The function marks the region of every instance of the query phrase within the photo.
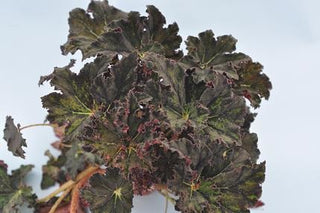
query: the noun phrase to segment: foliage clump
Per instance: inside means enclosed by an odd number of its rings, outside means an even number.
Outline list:
[[[55,69],[51,74],[40,78],[39,85],[47,81],[57,90],[41,98],[43,106],[48,112],[46,125],[52,126],[59,140],[52,145],[62,152],[56,158],[47,150],[48,162],[43,167],[43,178],[40,186],[44,189],[59,183],[61,187],[43,199],[36,200],[36,196],[31,193],[31,189],[19,182],[32,167],[23,167],[10,176],[6,172],[5,164],[0,162],[0,212],[19,212],[16,206],[25,203],[34,207],[36,212],[83,212],[87,206],[93,212],[113,212],[122,213],[131,212],[133,195],[144,195],[156,190],[165,195],[166,199],[174,203],[176,210],[187,213],[238,212],[249,212],[249,208],[260,205],[261,187],[265,174],[265,163],[257,163],[259,152],[257,145],[257,135],[249,131],[255,115],[246,103],[245,98],[249,101],[252,108],[259,108],[262,98],[268,99],[271,84],[267,76],[262,73],[262,65],[253,61],[249,56],[235,51],[237,40],[230,35],[215,37],[211,30],[201,32],[197,37],[189,36],[186,41],[187,55],[179,49],[182,39],[178,34],[178,25],[174,23],[166,26],[166,19],[155,6],[147,6],[147,16],[142,16],[137,12],[127,13],[109,5],[107,1],[92,1],[87,10],[75,9],[70,12],[68,41],[61,47],[63,55],[72,54],[80,50],[84,59],[94,57],[93,62],[87,63],[77,74],[71,71],[74,60],[64,67]],[[8,144],[8,148],[15,156],[26,157],[22,147],[27,145],[20,132],[23,128],[15,126],[11,117],[7,117],[4,138]],[[24,173],[19,178],[15,177],[17,173]],[[16,197],[17,189],[20,194]]]

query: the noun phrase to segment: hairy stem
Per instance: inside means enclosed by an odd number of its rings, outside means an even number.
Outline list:
[[[77,209],[79,205],[79,195],[80,197],[79,187],[77,183],[75,187],[73,187],[71,194],[71,200],[70,209],[70,213],[76,213],[77,211]]]
[[[38,203],[50,201],[49,200],[61,192],[65,191],[66,190],[72,189],[76,183],[77,183],[83,178],[90,175],[90,176],[97,171],[101,171],[99,170],[99,166],[89,166],[88,168],[83,171],[77,176],[75,181],[71,180],[68,181],[62,185],[56,190],[51,193],[47,196],[43,198],[38,200]]]
[[[43,202],[47,202],[52,198],[61,192],[62,192],[66,190],[73,188],[71,187],[76,183],[73,180],[69,180],[69,181],[60,186],[60,187],[45,197],[41,199],[40,199],[36,202],[40,203]]]
[[[87,176],[91,175],[101,167],[98,166],[89,166],[88,168],[83,171],[79,174],[78,175],[76,178],[76,182],[80,181],[81,179]]]
[[[169,197],[168,190],[166,190],[165,195],[166,200],[164,201],[166,201],[165,204],[165,213],[167,213],[168,207],[168,203]]]
[[[19,131],[21,131],[21,130],[33,127],[42,126],[49,126],[54,127],[57,125],[53,124],[31,124],[33,125],[29,125],[22,127],[19,128]]]
[[[163,189],[157,191],[159,192],[159,193],[165,197],[166,197],[167,200],[173,205],[177,204],[176,203],[175,199],[170,196],[168,191]]]
[[[49,212],[50,213],[54,213],[57,208],[59,205],[67,195],[68,195],[72,188],[68,188],[68,189],[64,191],[64,192],[57,200],[51,208]]]
[[[85,175],[80,177],[76,184],[73,188],[72,190],[72,194],[70,208],[70,213],[76,213],[79,205],[79,202],[80,190],[90,178],[92,175],[97,173],[104,174],[105,172],[105,170],[98,167],[97,168],[93,167],[89,168],[91,169],[88,169]]]

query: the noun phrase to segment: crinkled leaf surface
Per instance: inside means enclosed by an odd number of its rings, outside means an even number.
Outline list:
[[[35,205],[36,195],[32,193],[32,188],[27,186],[23,184],[23,179],[31,169],[32,169],[33,165],[27,165],[25,166],[21,166],[19,169],[12,171],[12,175],[8,175],[4,168],[0,168],[0,212],[5,213],[21,213],[20,207],[24,205],[30,206],[31,207]]]
[[[213,140],[217,139],[221,139],[225,142],[230,144],[234,143],[241,144],[240,139],[240,130],[244,123],[246,114],[248,113],[248,109],[243,98],[235,96],[234,95],[225,78],[221,75],[217,75],[213,81],[214,88],[209,88],[204,91],[199,100],[202,106],[204,106],[207,110],[207,123],[206,123],[209,128],[204,129],[210,135]]]
[[[157,107],[151,104],[141,102],[134,91],[130,91],[123,101],[114,101],[114,107],[109,111],[107,115],[105,124],[108,129],[114,129],[114,131],[124,139],[130,140],[133,144],[132,145],[147,141],[152,138],[152,134],[156,135],[157,131],[160,131],[157,128],[159,124],[159,120],[163,116]]]
[[[68,40],[61,48],[63,55],[70,53],[74,54],[77,50],[81,50],[84,59],[96,54],[96,48],[92,44],[98,40],[101,35],[107,31],[107,27],[113,20],[124,19],[127,17],[127,13],[121,11],[114,7],[109,5],[107,0],[102,1],[91,1],[87,11],[79,8],[75,9],[70,12],[69,23],[69,31]]]
[[[181,181],[174,184],[168,183],[171,190],[178,193],[179,197],[176,208],[183,212],[247,212],[249,207],[253,206],[261,194],[261,184],[264,179],[264,165],[255,165],[256,155],[252,155],[243,148],[238,146],[231,146],[219,141],[213,142],[202,136],[194,135],[192,131],[188,130],[184,130],[179,136],[180,139],[172,142],[168,145],[168,149],[179,153],[182,158],[187,159],[192,170],[189,176],[185,171]]]
[[[205,177],[206,178],[210,178],[214,177],[218,175],[222,172],[227,172],[235,169],[244,165],[250,164],[254,163],[253,159],[251,159],[250,155],[246,150],[239,146],[230,146],[218,141],[214,142],[213,141],[212,147],[213,157],[210,164],[206,165],[202,171],[201,172],[201,176]]]
[[[190,168],[193,172],[192,176],[200,174],[204,168],[209,165],[212,165],[212,161],[214,153],[214,149],[216,146],[210,141],[209,137],[205,136],[194,135],[193,133],[187,133],[183,131],[179,136],[179,140],[172,140],[169,145],[170,149],[179,153],[185,159],[187,164],[189,164]],[[184,178],[188,178],[187,174]]]
[[[149,5],[147,8],[146,12],[149,14],[148,19],[145,25],[145,33],[143,36],[142,44],[145,49],[149,47],[152,51],[159,43],[161,46],[161,51],[154,51],[159,52],[169,58],[179,58],[182,56],[182,52],[177,50],[180,46],[182,39],[178,34],[179,29],[177,23],[169,24],[167,28],[163,27],[166,23],[166,19],[161,13],[155,6]]]
[[[258,200],[261,195],[261,184],[264,180],[265,164],[252,165],[248,164],[237,167],[229,171],[224,171],[212,178],[200,180],[198,184],[194,190],[191,190],[191,186],[181,193],[176,205],[176,209],[187,213],[206,212],[224,212],[228,213],[239,212],[250,212],[249,208],[253,206]]]
[[[70,69],[73,66],[74,62],[71,62],[68,66],[61,68],[55,68],[54,72],[44,80],[50,80],[51,85],[55,87],[56,90],[60,90],[63,94],[55,92],[50,94],[43,97],[42,98],[43,107],[48,109],[48,113],[47,119],[52,123],[56,123],[60,125],[69,124],[66,130],[65,134],[69,135],[73,133],[76,133],[78,129],[81,129],[83,123],[90,121],[90,117],[93,113],[94,105],[91,95],[88,92],[90,87],[90,83],[89,71],[85,69],[78,75],[72,72]]]
[[[238,75],[235,67],[239,64],[246,61],[251,60],[249,56],[241,53],[233,53],[236,48],[236,44],[237,40],[230,35],[226,35],[215,38],[213,33],[210,29],[201,33],[200,32],[198,37],[189,36],[186,42],[188,53],[188,55],[182,60],[186,63],[194,67],[204,70],[210,69],[220,73],[226,73],[230,78],[238,79]]]
[[[84,58],[96,56],[94,62],[88,63],[77,75],[70,70],[74,62],[63,68],[56,68],[52,74],[41,78],[39,84],[49,81],[58,91],[42,98],[43,106],[48,109],[50,123],[66,126],[64,134],[60,137],[62,155],[67,160],[61,165],[56,165],[54,160],[45,167],[50,186],[57,178],[57,169],[61,167],[67,169],[64,178],[74,178],[90,164],[108,165],[106,175],[96,174],[90,180],[90,185],[82,191],[82,197],[90,203],[92,212],[131,212],[133,188],[138,195],[150,191],[158,184],[164,184],[175,194],[179,196],[176,207],[183,212],[248,212],[248,208],[254,205],[261,193],[261,184],[264,178],[264,163],[256,164],[259,154],[256,134],[250,132],[250,125],[255,115],[246,104],[245,98],[251,101],[252,107],[258,107],[262,98],[268,98],[271,85],[268,78],[261,72],[263,66],[253,62],[249,56],[235,52],[236,39],[228,35],[215,38],[211,30],[200,33],[198,37],[189,36],[186,42],[188,54],[184,56],[178,51],[181,41],[176,23],[166,26],[165,17],[153,6],[147,6],[147,16],[142,16],[137,12],[125,13],[108,5],[108,1],[91,1],[88,12],[77,8],[70,13],[69,23],[70,29],[67,43],[62,46],[63,54],[73,53],[80,49]]]
[[[74,61],[71,61],[70,64],[62,68],[55,68],[53,73],[47,76],[42,76],[38,84],[42,84],[45,81],[50,81],[50,84],[56,88],[54,89],[61,91],[61,93],[55,92],[43,97],[42,98],[43,107],[48,109],[48,113],[47,119],[52,123],[59,124],[60,126],[67,125],[65,132],[64,140],[69,140],[79,135],[85,126],[89,124],[94,114],[99,111],[98,109],[99,103],[91,92],[93,86],[93,82],[99,74],[104,72],[115,56],[102,56],[96,58],[94,62],[86,64],[79,74],[74,73],[69,69],[74,65]]]
[[[193,71],[190,73],[185,69],[185,65],[169,60],[153,54],[149,54],[144,60],[149,61],[154,71],[158,76],[154,79],[150,79],[146,84],[144,92],[150,95],[154,102],[162,105],[172,126],[177,129],[181,129],[186,123],[191,123],[192,126],[202,132],[211,136],[212,140],[221,139],[230,144],[235,143],[241,144],[240,139],[240,130],[245,120],[245,117],[248,112],[245,101],[242,97],[235,96],[225,76],[217,73],[212,78],[209,86],[204,80],[199,77],[197,73],[202,71]]]
[[[132,184],[127,180],[120,174],[120,170],[116,168],[108,168],[105,175],[97,174],[93,175],[90,179],[90,186],[82,190],[82,197],[90,203],[90,210],[94,213],[120,213],[130,213],[133,206],[132,203],[133,195]]]
[[[268,77],[264,74],[261,73],[263,67],[258,63],[253,63],[250,57],[242,53],[235,53],[236,45],[237,40],[230,36],[226,35],[218,37],[215,40],[213,31],[209,30],[199,34],[199,38],[191,36],[189,36],[186,42],[188,54],[182,61],[190,66],[195,68],[198,71],[202,70],[202,72],[198,72],[206,82],[210,81],[214,75],[212,75],[213,71],[226,75],[229,78],[230,84],[233,84],[235,92],[239,95],[246,97],[250,101],[252,106],[256,108],[260,106],[261,98],[269,99],[269,92],[272,87]]]
[[[15,125],[12,117],[7,115],[6,120],[4,132],[4,140],[7,141],[8,150],[13,153],[14,156],[18,156],[22,158],[25,158],[25,154],[24,156],[25,151],[21,148],[27,146],[26,141],[22,136],[22,135],[19,130],[19,128]]]
[[[137,65],[137,54],[130,54],[129,56],[122,59],[118,64],[114,65],[106,64],[107,66],[104,71],[99,73],[93,81],[93,85],[91,89],[91,92],[97,101],[107,106],[111,105],[113,101],[121,98],[122,97],[126,96],[130,89],[132,89],[137,78],[135,70]]]
[[[145,144],[144,143],[158,133],[158,128],[159,122],[157,113],[151,110],[151,106],[147,105],[143,106],[139,104],[134,92],[130,91],[123,101],[113,101],[112,107],[106,110],[100,121],[98,119],[93,121],[93,124],[86,126],[81,139],[85,141],[85,145],[109,161],[113,162],[113,165],[126,170],[136,166],[142,161],[137,156],[137,149]]]
[[[133,186],[133,191],[135,195],[143,195],[148,194],[153,191],[155,190],[154,187],[154,178],[151,173],[150,171],[138,167],[134,167],[132,168],[131,168],[129,176]]]
[[[160,53],[170,58],[179,58],[182,56],[182,52],[176,50],[180,47],[181,37],[177,34],[179,29],[176,23],[171,24],[167,27],[163,27],[166,22],[165,18],[155,6],[148,6],[147,9],[148,17],[142,16],[137,12],[130,12],[127,19],[122,19],[111,23],[108,27],[108,31],[101,35],[92,45],[95,49],[95,52],[90,55],[94,55],[100,53],[109,54],[113,52],[117,53],[126,54],[138,51],[141,54],[147,51]]]
[[[237,94],[242,95],[248,99],[253,107],[256,108],[260,106],[261,100],[263,98],[268,99],[270,95],[270,91],[272,87],[272,85],[268,77],[263,73],[262,72],[263,66],[259,63],[254,63],[250,61],[240,65],[240,66],[237,70],[239,77],[239,79],[234,81],[234,90],[235,90]]]
[[[145,149],[145,157],[151,165],[150,165],[153,177],[154,177],[154,182],[158,184],[167,184],[170,182],[171,185],[177,184],[183,180],[185,174],[189,174],[187,164],[187,159],[180,155],[180,153],[175,150],[169,148],[167,142],[168,141],[159,141],[155,140],[147,143]]]
[[[242,146],[250,155],[250,157],[253,162],[256,162],[258,160],[260,153],[259,149],[257,144],[258,140],[257,134],[253,133],[244,133],[242,136]]]
[[[103,123],[99,122],[97,124],[89,126],[86,126],[85,130],[82,136],[81,135],[81,139],[84,143],[83,148],[87,149],[92,150],[104,158],[113,158],[121,147],[122,145],[121,141],[121,137],[114,132],[115,130],[111,127],[113,129],[107,128],[105,127]]]

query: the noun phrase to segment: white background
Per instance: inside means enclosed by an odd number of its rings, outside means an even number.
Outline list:
[[[261,153],[260,161],[267,160],[266,180],[263,186],[263,194],[262,199],[266,205],[259,209],[252,211],[269,213],[288,212],[294,213],[309,212],[318,212],[320,181],[319,153],[320,143],[318,135],[320,118],[319,114],[320,104],[319,86],[320,72],[319,66],[320,54],[320,4],[315,0],[226,0],[222,1],[206,0],[189,1],[185,0],[112,0],[111,4],[125,11],[135,10],[145,14],[145,4],[155,4],[167,18],[168,23],[175,21],[179,24],[183,38],[189,35],[195,35],[207,29],[213,29],[216,35],[231,34],[238,39],[237,50],[245,53],[265,66],[264,72],[270,77],[273,84],[270,101],[263,102],[252,128],[259,135],[259,145]],[[54,66],[65,66],[71,58],[79,59],[75,71],[82,66],[80,62],[80,54],[66,57],[61,55],[59,46],[66,41],[68,29],[67,20],[69,11],[76,7],[86,8],[89,0],[16,0],[14,1],[1,1],[0,12],[0,127],[4,127],[5,115],[11,115],[22,125],[40,123],[45,119],[46,113],[41,107],[40,97],[51,91],[48,85],[38,88],[37,83],[40,76],[50,74]],[[22,133],[27,138],[28,146],[25,160],[12,156],[6,149],[6,142],[0,139],[0,159],[5,160],[11,170],[22,164],[30,163],[37,165],[29,177],[41,197],[49,192],[40,192],[41,165],[48,160],[43,154],[45,150],[50,148],[49,144],[55,140],[51,129],[47,127],[28,129]],[[147,197],[135,199],[133,213],[164,212],[164,199],[155,194]],[[174,213],[172,205],[170,211]]]

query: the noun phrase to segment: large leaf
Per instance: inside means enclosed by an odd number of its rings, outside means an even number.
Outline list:
[[[94,213],[130,213],[133,206],[132,203],[133,195],[132,184],[127,180],[120,174],[120,170],[116,168],[108,168],[105,175],[97,174],[93,175],[90,179],[90,186],[82,190],[82,197],[90,203],[90,210]]]
[[[204,106],[207,110],[207,116],[206,125],[209,127],[205,129],[205,132],[209,134],[213,140],[217,139],[221,139],[225,142],[231,144],[235,143],[241,145],[241,128],[244,124],[246,115],[249,111],[247,107],[243,98],[234,95],[231,89],[228,85],[227,80],[221,75],[217,74],[213,80],[212,79],[213,88],[209,88],[204,91],[199,100],[202,106]]]
[[[105,33],[107,30],[107,26],[114,20],[123,19],[127,17],[127,14],[108,4],[108,1],[104,0],[105,1],[91,1],[87,11],[79,8],[75,9],[70,12],[69,23],[69,31],[68,40],[61,48],[63,55],[70,53],[74,54],[77,50],[81,50],[84,59],[96,54],[96,50],[92,44],[97,41],[101,34]]]
[[[34,165],[27,165],[25,166],[21,166],[19,169],[12,171],[12,175],[8,175],[5,168],[0,167],[0,212],[5,213],[18,213],[22,212],[20,207],[25,206],[34,207],[36,199],[36,195],[32,193],[32,188],[27,186],[23,182],[24,178]]]
[[[203,213],[215,212],[236,213],[250,212],[249,208],[253,206],[261,195],[261,183],[264,179],[264,163],[259,165],[252,166],[245,166],[239,169],[239,171],[233,173],[228,177],[224,177],[230,179],[229,183],[225,178],[223,184],[214,179],[206,180],[202,181],[192,193],[181,194],[181,196],[177,202],[176,209],[187,213],[205,212]]]
[[[182,52],[177,50],[180,46],[182,40],[180,36],[177,34],[179,29],[176,23],[170,24],[166,29],[164,26],[166,22],[165,18],[155,6],[148,6],[147,9],[148,17],[142,16],[137,12],[130,12],[127,19],[123,19],[113,22],[108,26],[109,31],[101,35],[97,41],[92,44],[96,50],[95,54],[100,53],[108,53],[112,52],[126,54],[138,51],[141,56],[147,51],[160,53],[170,58],[179,58],[182,56]]]
[[[106,71],[111,63],[116,63],[114,57],[101,56],[96,58],[94,62],[85,65],[78,74],[72,72],[71,69],[75,62],[71,60],[70,64],[62,68],[55,68],[52,74],[46,76],[42,76],[39,82],[39,85],[46,81],[50,81],[50,83],[55,89],[60,91],[62,93],[54,92],[41,98],[42,99],[43,107],[48,109],[48,114],[47,118],[51,123],[55,123],[61,125],[67,125],[65,132],[65,138],[72,138],[80,133],[84,126],[88,124],[98,109],[100,103],[94,99],[94,95],[90,92],[93,86],[93,81],[101,73]]]
[[[22,136],[19,129],[14,123],[13,119],[11,116],[7,116],[6,119],[5,127],[4,132],[4,140],[7,141],[8,150],[13,153],[14,156],[18,156],[22,158],[25,158],[25,154],[24,156],[25,151],[21,148],[27,146],[26,141]]]
[[[250,154],[243,148],[236,146],[230,146],[220,142],[214,142],[211,146],[211,162],[206,165],[202,170],[198,171],[198,176],[193,179],[185,179],[178,191],[179,198],[177,202],[176,209],[188,213],[203,212],[207,213],[212,212],[248,212],[248,208],[254,205],[258,200],[261,195],[261,184],[264,180],[264,163],[258,165],[251,163],[256,160],[251,158]]]
[[[203,117],[198,116],[197,100],[206,87],[203,83],[196,84],[186,75],[184,67],[179,63],[165,58],[159,55],[153,54],[146,54],[143,60],[154,73],[155,75],[147,80],[143,92],[151,99],[153,104],[161,106],[164,112],[167,116],[171,126],[176,129],[180,129],[188,122],[193,121],[199,124],[203,121]]]
[[[182,61],[197,70],[197,75],[200,75],[202,80],[209,82],[214,76],[214,72],[217,72],[226,75],[236,94],[246,97],[250,101],[252,106],[256,108],[260,106],[261,98],[269,99],[269,91],[272,87],[268,77],[264,74],[262,74],[262,65],[258,63],[253,63],[250,57],[242,53],[234,53],[236,46],[236,40],[231,36],[226,35],[218,37],[215,40],[213,31],[209,30],[199,34],[199,38],[191,36],[188,37],[186,43],[188,51],[188,55],[184,57]]]
[[[241,145],[240,136],[240,130],[244,123],[246,114],[248,113],[248,109],[243,98],[234,95],[233,91],[228,83],[228,79],[223,75],[218,73],[212,73],[212,77],[210,83],[206,83],[202,76],[198,75],[198,71],[186,69],[184,64],[172,61],[155,54],[149,54],[143,59],[150,64],[152,70],[157,74],[157,78],[150,78],[146,83],[144,92],[149,95],[153,102],[161,105],[167,115],[172,127],[179,130],[189,122],[196,130],[210,135],[212,140],[220,139],[231,144],[236,143]]]
[[[72,72],[70,69],[73,66],[74,62],[71,62],[69,65],[62,68],[55,68],[54,72],[50,75],[42,78],[39,83],[43,83],[43,79],[50,80],[51,85],[55,87],[56,90],[60,90],[63,94],[55,92],[50,94],[43,97],[42,98],[43,107],[48,109],[48,114],[47,118],[50,123],[56,123],[60,125],[69,124],[65,132],[66,136],[76,132],[78,128],[81,128],[82,124],[88,121],[93,114],[94,106],[92,98],[88,92],[90,87],[90,80],[88,72],[82,72],[78,75]]]

